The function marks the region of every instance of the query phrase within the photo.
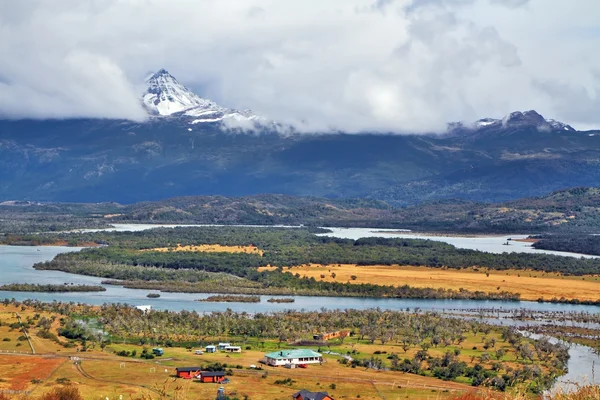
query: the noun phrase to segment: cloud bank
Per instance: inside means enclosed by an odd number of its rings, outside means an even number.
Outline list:
[[[344,130],[350,132],[420,132],[444,130],[447,122],[501,116],[515,110],[535,109],[546,116],[577,126],[600,126],[600,4],[595,0],[333,0],[227,0],[62,0],[56,3],[42,0],[0,1],[0,116],[7,118],[57,118],[80,117],[143,119],[145,115],[139,101],[145,74],[163,67],[195,92],[228,107],[253,110],[306,131]]]

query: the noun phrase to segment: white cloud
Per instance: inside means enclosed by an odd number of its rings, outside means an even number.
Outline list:
[[[323,130],[417,132],[443,129],[448,121],[476,119],[485,116],[499,117],[516,109],[536,109],[547,116],[575,124],[600,125],[598,78],[600,62],[597,46],[600,35],[600,4],[593,0],[339,0],[318,1],[242,0],[63,0],[59,2],[0,0],[0,115],[12,117],[68,117],[79,116],[140,119],[144,116],[138,100],[141,80],[147,72],[163,67],[201,95],[233,108],[251,108],[274,119],[294,124],[304,130]]]

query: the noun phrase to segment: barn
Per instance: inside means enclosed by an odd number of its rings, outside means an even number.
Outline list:
[[[180,368],[176,368],[176,371],[177,377],[181,378],[190,379],[190,378],[198,376],[202,370],[202,368],[200,367],[178,367]]]
[[[204,371],[200,373],[200,378],[201,382],[206,383],[220,383],[225,379],[225,375],[224,371]]]

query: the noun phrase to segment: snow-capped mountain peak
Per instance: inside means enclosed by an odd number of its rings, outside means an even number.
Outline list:
[[[147,85],[147,90],[143,97],[143,103],[150,113],[165,116],[195,108],[203,108],[208,109],[220,107],[212,101],[200,97],[181,84],[165,69],[161,69],[153,74],[146,80]]]
[[[217,123],[226,129],[240,129],[244,131],[252,131],[258,128],[280,129],[279,125],[272,121],[249,110],[236,110],[220,106],[211,100],[200,97],[181,84],[166,69],[161,69],[146,78],[147,89],[142,98],[142,103],[150,114],[160,117],[165,117],[175,115],[181,117],[189,123],[193,125],[201,123]]]
[[[465,132],[484,132],[515,128],[533,127],[541,131],[575,131],[575,129],[569,125],[553,119],[546,119],[535,110],[525,111],[526,112],[517,111],[510,113],[501,119],[485,118],[469,123],[465,123],[461,122],[449,124],[448,129],[449,132],[465,131]]]

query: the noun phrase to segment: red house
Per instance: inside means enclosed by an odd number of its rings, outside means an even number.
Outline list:
[[[199,375],[202,369],[201,367],[179,367],[181,368],[176,368],[176,371],[177,377],[181,378],[190,379]]]
[[[222,371],[204,371],[200,373],[200,378],[201,382],[206,383],[221,383],[225,378],[225,373]]]

